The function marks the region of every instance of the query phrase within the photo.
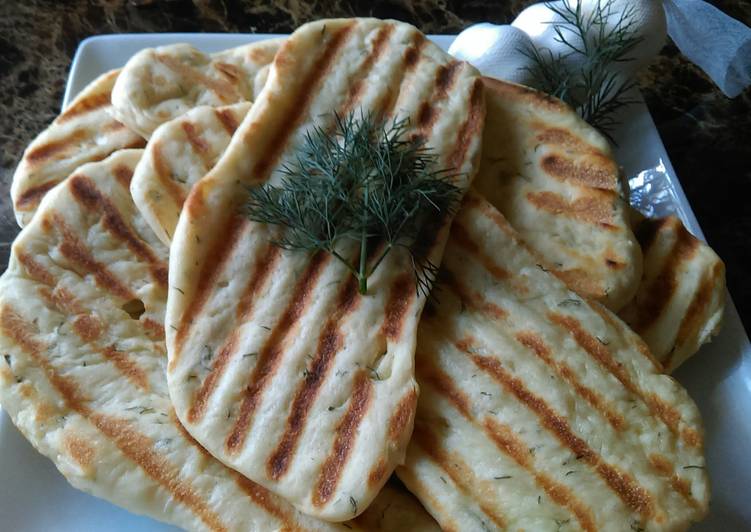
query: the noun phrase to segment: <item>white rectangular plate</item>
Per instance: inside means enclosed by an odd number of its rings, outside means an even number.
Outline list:
[[[713,493],[710,516],[692,531],[751,530],[751,506],[748,502],[748,490],[751,486],[751,461],[747,459],[751,446],[751,346],[732,301],[728,298],[725,322],[719,336],[679,370],[675,376],[687,389],[700,408],[706,428],[707,458]],[[80,492],[69,486],[50,461],[38,454],[17,431],[6,414],[2,412],[0,421],[0,529],[9,531],[30,532],[54,530],[60,532],[106,530],[110,532],[176,530],[172,527],[130,513],[106,502]],[[207,34],[133,34],[92,37],[81,42],[73,61],[63,103],[63,107],[88,83],[101,73],[123,65],[139,49],[186,41],[207,53],[279,35]],[[673,209],[696,236],[704,237],[679,183],[646,105],[642,102],[633,106],[626,115],[629,119],[616,134],[619,146],[616,157],[630,179],[646,170],[658,168],[666,175]],[[438,45],[447,50],[454,36],[430,36]]]

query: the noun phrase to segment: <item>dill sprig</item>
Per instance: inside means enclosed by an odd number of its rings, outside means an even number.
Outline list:
[[[622,80],[612,67],[616,64],[634,60],[629,55],[643,38],[637,35],[634,4],[626,5],[621,11],[617,10],[612,0],[599,0],[591,12],[585,13],[582,9],[582,3],[575,0],[563,0],[562,4],[546,3],[547,7],[562,20],[551,23],[556,34],[554,39],[565,47],[566,51],[554,55],[548,47],[538,50],[533,46],[519,51],[532,60],[533,66],[524,68],[531,74],[538,88],[564,101],[576,109],[582,118],[608,136],[617,123],[613,117],[615,111],[633,102],[626,94],[637,84],[632,80]],[[581,56],[580,68],[572,68],[568,59],[575,55]]]
[[[293,160],[281,168],[281,179],[278,185],[267,184],[250,189],[244,212],[251,220],[280,227],[283,231],[273,243],[285,249],[328,252],[345,265],[357,279],[360,293],[367,294],[367,280],[393,248],[400,247],[409,252],[418,292],[428,293],[438,268],[430,261],[425,240],[457,206],[462,193],[453,183],[457,176],[448,169],[437,169],[438,157],[419,140],[405,137],[409,124],[408,119],[394,120],[389,124],[361,111],[357,117],[354,112],[345,117],[336,114],[333,133],[317,125],[307,132]],[[358,258],[354,261],[347,256],[353,242],[359,246]]]

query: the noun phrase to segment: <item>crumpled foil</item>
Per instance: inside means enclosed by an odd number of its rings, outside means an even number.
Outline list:
[[[646,216],[652,218],[676,214],[676,207],[680,202],[676,196],[675,191],[663,160],[659,158],[659,162],[656,167],[643,170],[636,175],[628,178],[631,206]]]

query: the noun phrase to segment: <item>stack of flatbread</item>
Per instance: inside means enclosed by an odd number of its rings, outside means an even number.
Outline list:
[[[718,331],[723,308],[724,272],[721,260],[674,218],[635,221],[607,142],[563,104],[532,89],[480,77],[474,68],[445,54],[410,24],[372,19],[340,19],[307,23],[285,40],[264,41],[208,56],[184,44],[140,51],[123,68],[96,79],[27,149],[13,179],[12,197],[21,231],[0,284],[0,403],[26,438],[78,488],[132,510],[190,530],[682,530],[706,515],[709,497],[700,413],[680,385],[667,375]],[[328,254],[285,250],[275,244],[276,229],[243,216],[248,187],[277,183],[311,129],[333,129],[337,117],[356,111],[389,118],[408,118],[408,134],[425,141],[465,197],[453,221],[446,218],[427,238],[427,257],[440,267],[433,298],[416,290],[407,251],[390,252],[370,279],[368,295],[361,295],[349,270]]]

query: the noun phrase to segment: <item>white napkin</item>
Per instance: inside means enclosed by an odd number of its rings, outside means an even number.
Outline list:
[[[684,55],[708,74],[727,97],[735,97],[751,84],[751,29],[742,23],[726,15],[718,9],[702,0],[664,0],[664,7],[667,18],[668,32],[670,36]]]
[[[652,60],[664,43],[667,21],[667,32],[685,56],[704,70],[727,96],[734,97],[751,83],[751,29],[702,0],[612,0],[613,13],[607,20],[617,20],[617,10],[633,9],[635,28],[643,40],[632,52],[633,60],[615,64],[613,68],[624,80]],[[541,51],[548,49],[556,56],[571,51],[558,41],[553,25],[561,20],[545,4],[560,5],[564,0],[534,4],[523,11],[511,25],[476,24],[461,32],[450,48],[449,53],[474,65],[485,75],[525,84],[532,83],[527,68],[533,64],[520,50],[532,46]],[[585,58],[579,54],[569,54],[561,59],[575,72]],[[600,4],[600,0],[567,0],[571,6],[580,3],[585,13]],[[568,39],[576,43],[567,30],[563,29]]]

